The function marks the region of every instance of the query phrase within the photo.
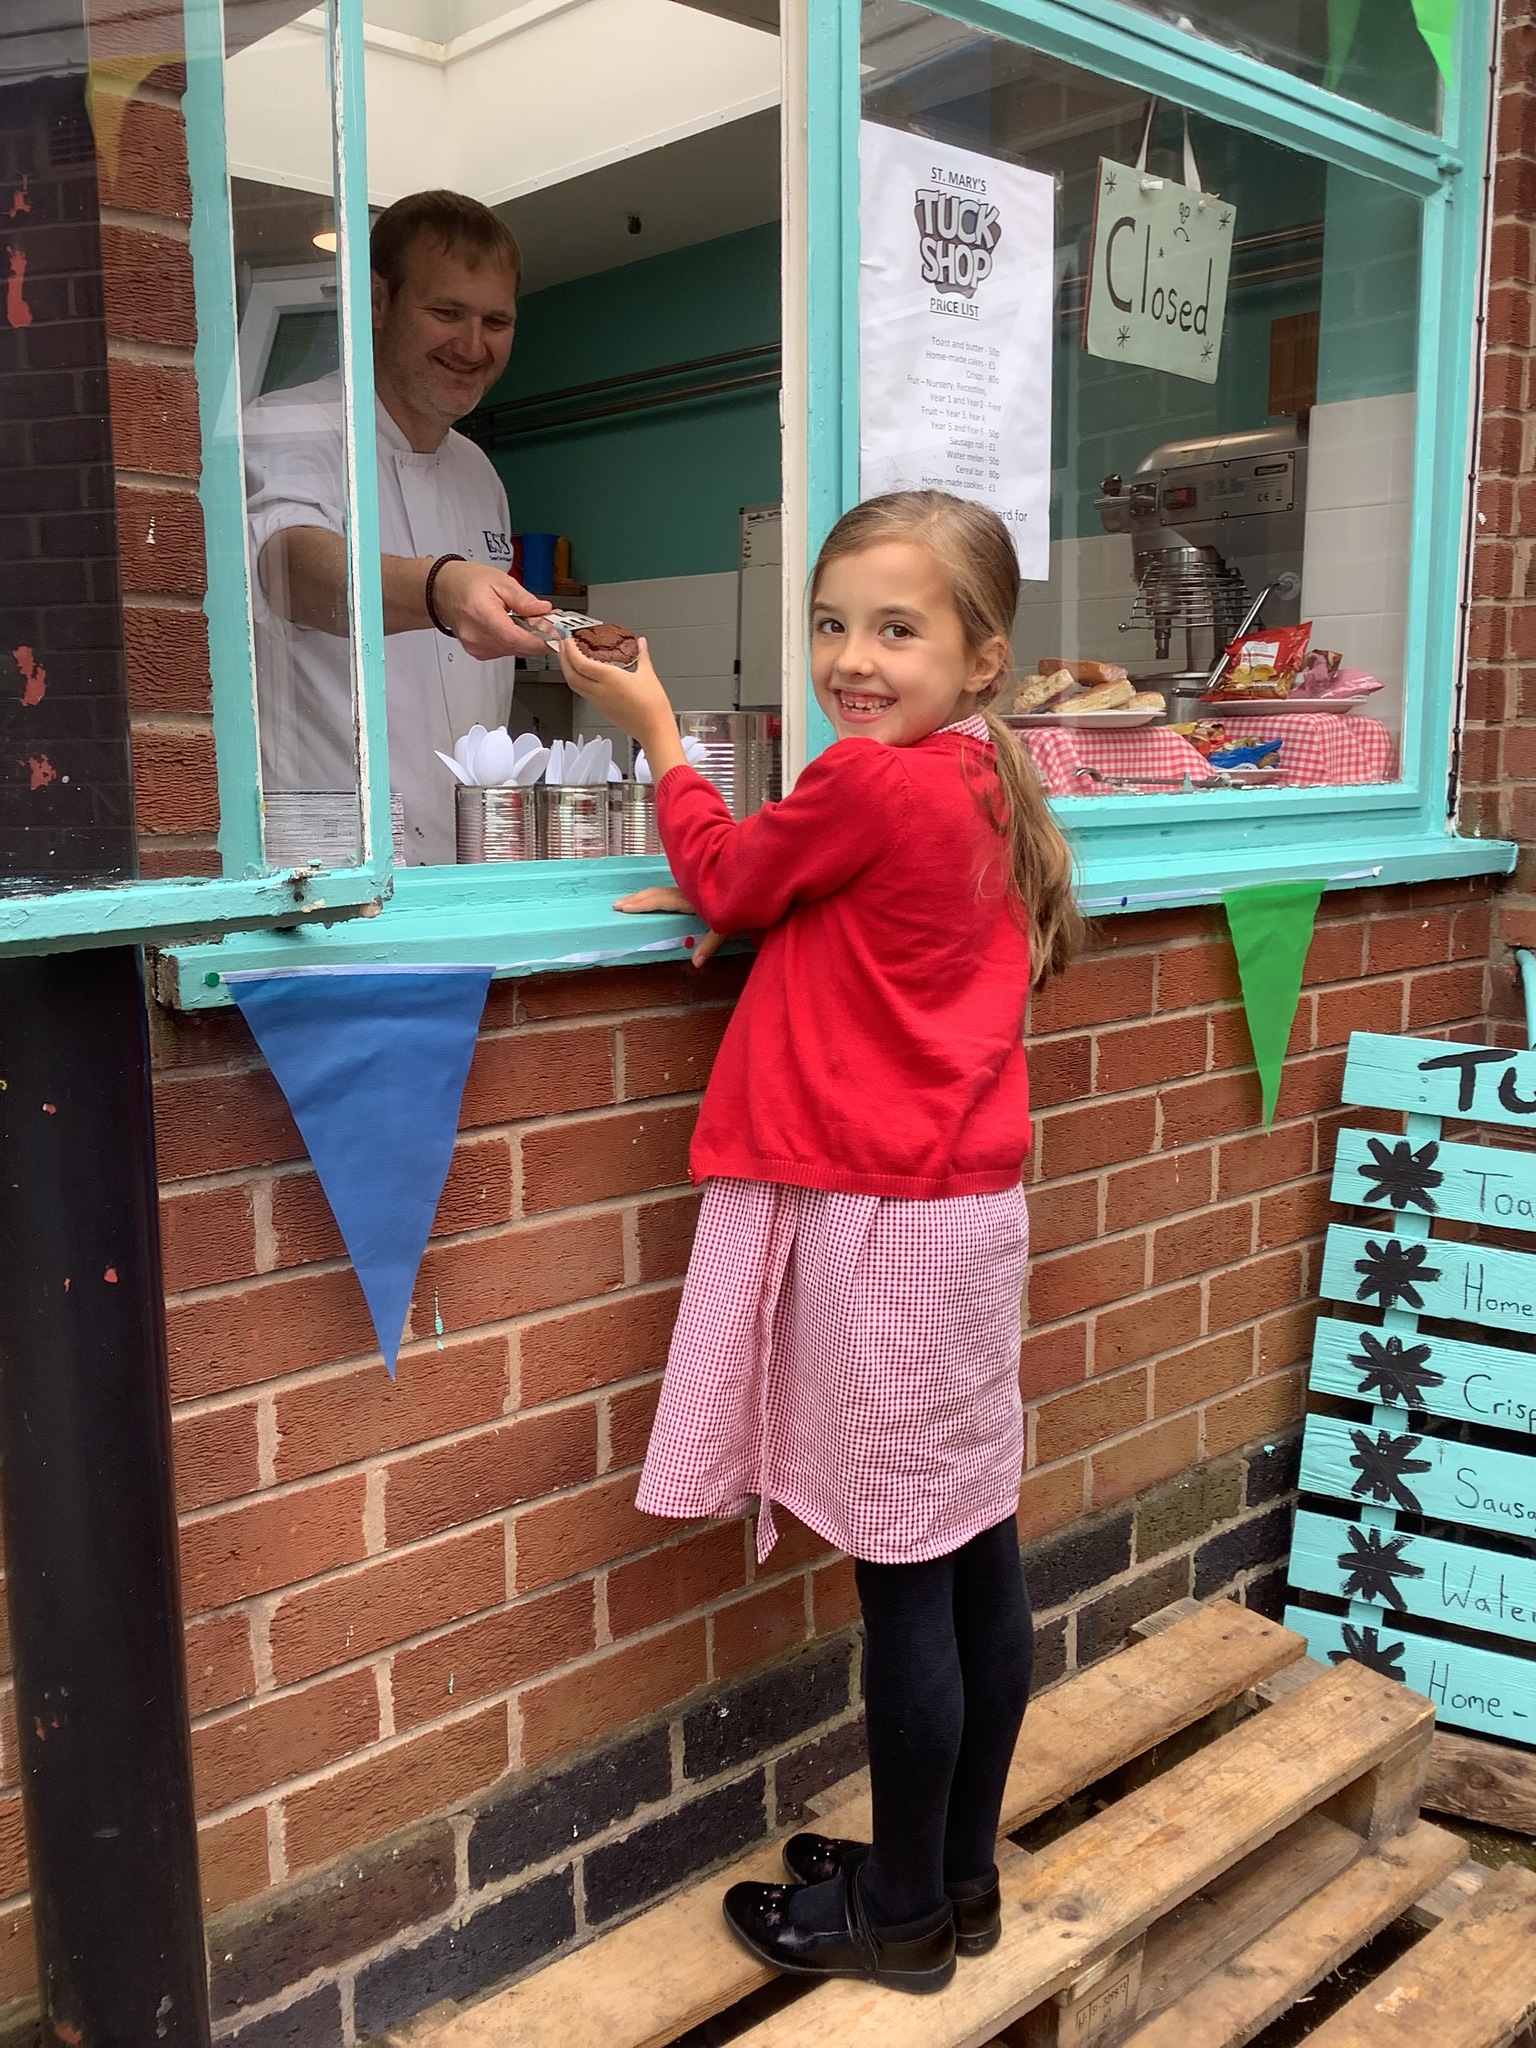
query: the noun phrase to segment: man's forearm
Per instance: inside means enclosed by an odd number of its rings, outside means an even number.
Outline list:
[[[298,526],[283,529],[268,541],[260,556],[259,571],[268,604],[296,625],[342,637],[347,633],[347,551],[345,537],[328,529]],[[385,635],[426,629],[433,625],[425,606],[425,582],[432,560],[383,555],[381,559]]]

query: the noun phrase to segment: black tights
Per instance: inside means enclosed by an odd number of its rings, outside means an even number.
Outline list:
[[[873,1806],[873,1849],[861,1876],[873,1920],[887,1927],[929,1919],[945,1909],[945,1888],[991,1875],[1003,1791],[1029,1694],[1033,1642],[1032,1615],[1021,1566],[1015,1517],[1011,1516],[944,1557],[921,1563],[880,1565],[856,1560],[856,1579],[867,1634],[864,1685]]]

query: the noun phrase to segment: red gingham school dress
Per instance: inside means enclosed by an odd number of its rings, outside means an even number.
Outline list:
[[[759,1562],[777,1541],[772,1506],[780,1502],[823,1538],[857,1558],[876,1563],[917,1562],[945,1555],[1017,1510],[1024,1431],[1018,1378],[1028,1225],[1023,1189],[914,1201],[758,1181],[713,1179],[708,1184],[636,1505],[660,1516],[715,1517],[737,1512],[757,1496]]]

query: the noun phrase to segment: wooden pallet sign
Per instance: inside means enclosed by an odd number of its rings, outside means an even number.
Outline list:
[[[1433,1236],[1436,1220],[1536,1234],[1536,1152],[1442,1140],[1444,1118],[1536,1131],[1536,1053],[1356,1033],[1351,1039],[1343,1091],[1344,1104],[1407,1112],[1404,1137],[1348,1128],[1340,1136],[1331,1191],[1335,1203],[1384,1218],[1370,1227],[1335,1221],[1327,1236],[1320,1291],[1372,1322],[1324,1316],[1317,1327],[1310,1382],[1314,1391],[1358,1406],[1354,1416],[1312,1415],[1307,1419],[1290,1578],[1295,1591],[1347,1602],[1347,1614],[1294,1604],[1285,1617],[1323,1660],[1354,1658],[1430,1696],[1442,1722],[1536,1746],[1536,1255]],[[1462,1326],[1455,1336],[1420,1329],[1420,1317]]]

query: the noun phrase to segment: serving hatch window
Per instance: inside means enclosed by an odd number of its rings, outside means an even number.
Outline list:
[[[867,0],[864,9],[860,316],[862,489],[935,482],[994,503],[1014,527],[1025,581],[1016,627],[1012,718],[1053,795],[1106,800],[1122,792],[1396,782],[1403,738],[1420,294],[1421,203],[1396,188],[901,0]]]

